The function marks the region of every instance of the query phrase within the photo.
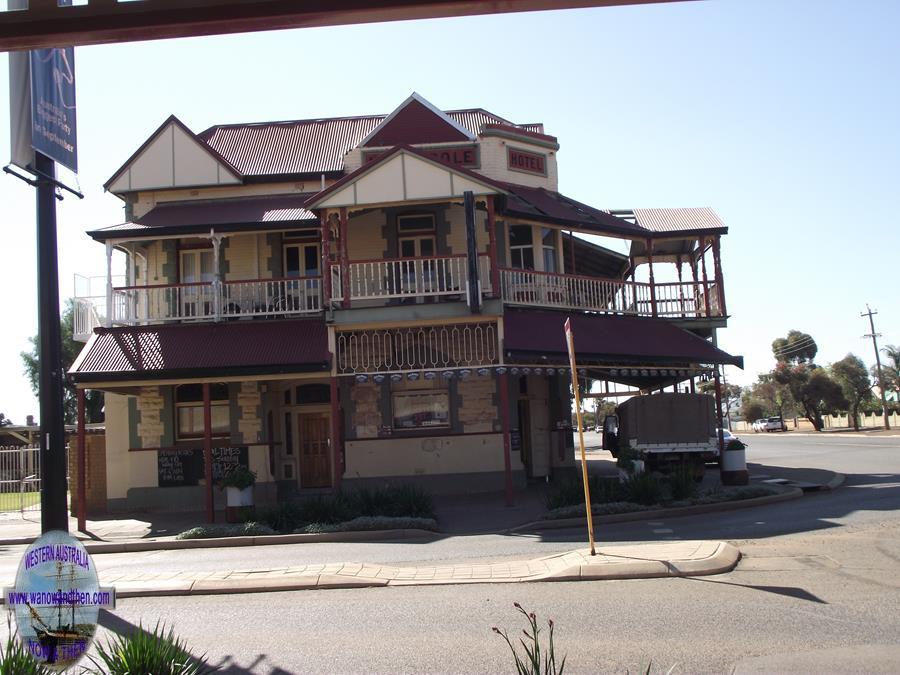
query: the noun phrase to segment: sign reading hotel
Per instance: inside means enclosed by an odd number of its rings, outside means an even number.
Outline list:
[[[512,170],[536,175],[547,176],[546,165],[546,158],[544,155],[508,147],[508,168]]]
[[[467,168],[480,168],[478,146],[474,144],[466,144],[457,146],[448,146],[437,148],[416,148],[417,151],[427,156],[452,165]],[[363,164],[367,164],[383,155],[385,151],[363,151]]]

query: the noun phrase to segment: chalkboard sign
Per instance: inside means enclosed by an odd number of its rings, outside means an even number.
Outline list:
[[[189,449],[161,450],[157,453],[158,459],[158,483],[159,487],[195,486],[205,477],[203,448],[191,448]],[[233,446],[213,449],[213,481],[217,482],[227,473],[237,466],[249,467],[247,446]]]

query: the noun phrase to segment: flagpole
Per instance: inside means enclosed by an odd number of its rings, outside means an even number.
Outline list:
[[[572,377],[572,381],[576,410],[576,415],[580,449],[582,473],[586,513],[591,556],[596,555],[595,548],[590,495],[586,462],[585,447],[583,435],[583,424],[580,397],[578,383],[578,376],[574,346],[574,337],[568,317],[565,323],[565,331]]]

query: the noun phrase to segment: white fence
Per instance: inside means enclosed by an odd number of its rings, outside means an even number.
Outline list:
[[[22,513],[34,511],[40,512],[40,449],[35,446],[0,446],[0,512],[18,511]]]

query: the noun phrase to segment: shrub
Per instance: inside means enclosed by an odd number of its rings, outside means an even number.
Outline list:
[[[197,675],[213,672],[219,669],[210,667],[206,662],[205,655],[198,658],[192,656],[182,641],[176,637],[171,626],[166,633],[165,627],[157,623],[152,633],[147,633],[139,623],[137,631],[128,635],[116,635],[107,640],[105,645],[98,643],[96,647],[98,658],[90,657],[98,672],[113,675]]]
[[[275,530],[267,524],[252,522],[226,525],[208,525],[195,527],[184,531],[177,535],[175,539],[197,539],[227,537],[244,536],[256,536],[271,535],[275,534]]]
[[[503,638],[508,646],[514,658],[516,671],[520,675],[563,675],[566,657],[564,655],[557,668],[554,641],[554,622],[548,618],[548,637],[546,645],[542,646],[540,636],[540,630],[535,613],[528,613],[517,602],[513,605],[526,619],[530,628],[523,630],[524,638],[518,638],[525,654],[521,656],[505,631],[495,627],[491,629]]]
[[[49,675],[54,672],[42,666],[28,651],[17,637],[17,632],[12,626],[11,615],[7,617],[8,629],[8,634],[5,647],[0,643],[0,674],[5,675]]]
[[[316,533],[383,530],[396,529],[415,529],[437,531],[437,521],[429,518],[409,518],[403,517],[363,516],[345,522],[334,524],[311,523],[295,530],[296,533]]]
[[[565,479],[554,483],[544,497],[545,504],[548,510],[584,504],[584,493],[582,479]],[[590,475],[588,481],[592,505],[618,501],[622,498],[622,490],[619,482],[614,479],[610,479],[595,475]]]
[[[630,475],[622,484],[623,489],[626,496],[626,501],[634,502],[638,504],[649,505],[655,504],[661,501],[663,491],[661,482],[654,474],[648,473],[641,473],[643,474]]]
[[[224,489],[228,487],[236,488],[242,490],[253,485],[256,481],[256,473],[241,465],[235,467],[221,478],[218,485],[220,489]]]
[[[676,500],[684,500],[693,498],[697,493],[697,484],[695,480],[693,467],[687,463],[682,463],[670,474],[667,480],[671,495],[671,499]]]

